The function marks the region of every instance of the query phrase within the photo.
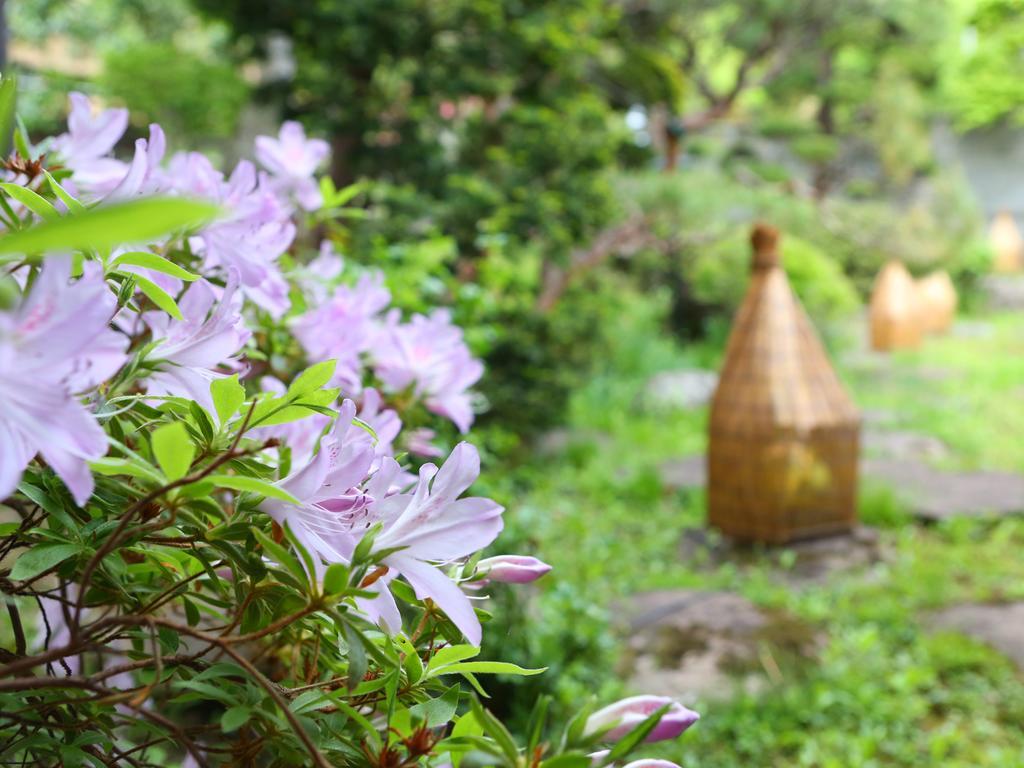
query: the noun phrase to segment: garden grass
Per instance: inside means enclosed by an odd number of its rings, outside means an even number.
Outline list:
[[[1024,766],[1024,687],[1021,673],[995,651],[954,633],[931,633],[922,622],[928,611],[958,602],[1024,599],[1024,520],[954,520],[928,527],[915,524],[887,487],[864,484],[860,502],[863,521],[878,528],[888,558],[881,564],[795,589],[779,576],[779,553],[766,554],[759,565],[716,567],[681,559],[679,542],[686,529],[704,526],[703,492],[666,492],[656,470],[660,462],[703,451],[707,410],[651,410],[643,406],[643,386],[653,373],[699,364],[714,366],[720,346],[682,348],[654,331],[642,316],[627,325],[601,370],[573,397],[569,431],[581,436],[560,452],[518,470],[516,484],[529,492],[509,502],[510,537],[525,541],[554,568],[540,602],[559,584],[575,584],[583,599],[605,609],[639,591],[669,588],[729,589],[769,608],[784,609],[822,632],[826,640],[817,662],[783,669],[783,680],[761,693],[697,703],[704,720],[681,740],[657,751],[685,766]],[[919,350],[895,355],[888,361],[861,354],[844,357],[840,372],[861,407],[898,415],[895,427],[937,436],[950,448],[949,467],[1024,470],[1024,316],[1000,315],[983,319],[990,330],[980,337],[949,336],[930,340]]]

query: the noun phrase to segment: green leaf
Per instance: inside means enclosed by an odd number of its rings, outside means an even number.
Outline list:
[[[504,674],[522,676],[530,676],[545,672],[548,668],[527,669],[508,662],[482,661],[471,661],[451,664],[436,670],[435,674],[442,675],[456,673],[491,674]]]
[[[290,553],[287,549],[274,541],[257,528],[252,528],[252,533],[262,546],[268,556],[277,562],[299,580],[303,584],[308,584],[308,576],[296,557]]]
[[[125,475],[142,479],[151,480],[161,484],[166,480],[156,468],[137,460],[110,457],[105,457],[89,463],[90,468],[94,473],[107,476]]]
[[[15,77],[8,75],[0,79],[0,156],[7,157],[11,148],[15,119],[17,87]]]
[[[195,449],[185,426],[182,422],[173,422],[157,428],[152,434],[151,440],[154,457],[169,480],[173,481],[185,476],[191,464],[195,454]]]
[[[147,241],[181,229],[197,226],[215,217],[219,210],[212,204],[178,198],[147,198],[91,208],[83,212],[62,217],[0,238],[0,254],[6,254],[0,261],[18,259],[23,255],[50,251],[104,249],[127,243]]]
[[[57,198],[61,200],[72,214],[78,214],[84,212],[86,209],[84,205],[66,191],[54,178],[47,170],[42,170],[51,188]]]
[[[133,251],[118,256],[113,263],[113,268],[119,268],[125,266],[134,266],[148,269],[165,274],[189,282],[196,280],[199,276],[162,257],[152,253],[143,251]]]
[[[485,734],[494,740],[509,761],[509,765],[518,765],[519,751],[511,734],[505,726],[491,713],[482,706],[475,697],[471,699],[472,710],[476,718],[481,725]]]
[[[336,367],[336,360],[327,360],[309,367],[293,380],[287,391],[289,395],[296,396],[319,389],[329,381],[333,375]]]
[[[607,762],[611,764],[626,756],[642,743],[658,724],[664,715],[668,712],[670,705],[666,704],[650,715],[643,721],[615,743],[607,757]]]
[[[135,282],[140,290],[158,307],[169,314],[176,319],[183,320],[183,317],[174,298],[163,289],[148,279],[136,274],[132,274],[132,278]]]
[[[61,217],[51,203],[34,191],[23,186],[4,182],[0,186],[8,195],[24,205],[28,209],[46,221],[52,221]]]
[[[252,713],[250,708],[241,705],[231,707],[224,712],[221,718],[221,728],[224,733],[229,733],[235,731],[247,722],[250,718]]]
[[[349,665],[347,677],[347,687],[350,692],[361,682],[367,670],[367,658],[363,643],[363,639],[358,630],[346,621],[343,625],[343,633],[348,646],[348,657]]]
[[[245,389],[239,382],[238,373],[228,377],[215,379],[211,383],[210,388],[211,394],[219,420],[223,424],[234,415],[245,400]]]
[[[81,549],[75,544],[44,544],[33,548],[23,553],[19,556],[12,569],[9,576],[10,580],[21,580],[30,579],[44,572],[65,560],[77,554]]]
[[[323,579],[323,592],[326,594],[337,594],[342,592],[348,585],[349,571],[348,567],[340,563],[335,563],[328,566]]]
[[[432,672],[441,667],[470,658],[477,656],[480,652],[480,648],[467,644],[447,646],[440,649],[432,656],[428,663],[428,671]]]
[[[300,506],[301,502],[297,498],[283,489],[266,481],[251,477],[235,475],[216,474],[208,476],[206,479],[221,487],[241,491],[247,491],[257,493],[266,497],[273,498]]]
[[[460,694],[460,686],[456,684],[446,690],[441,697],[427,700],[410,707],[410,713],[426,721],[426,725],[431,728],[438,727],[451,721],[456,712]]]

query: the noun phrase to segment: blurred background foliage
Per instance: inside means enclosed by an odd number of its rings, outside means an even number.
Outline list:
[[[813,316],[824,324],[857,308],[880,264],[895,256],[921,271],[943,266],[968,290],[986,261],[978,216],[959,171],[935,156],[935,126],[977,128],[1014,116],[1019,60],[1004,54],[1019,45],[1020,7],[1011,0],[748,0],[350,0],[165,0],[27,0],[11,5],[12,58],[31,80],[29,118],[32,128],[51,130],[61,120],[64,93],[72,85],[130,107],[137,132],[159,120],[176,144],[212,148],[231,160],[234,136],[248,136],[278,117],[296,117],[331,140],[335,184],[367,181],[357,202],[365,214],[333,232],[347,257],[383,265],[407,309],[415,309],[422,286],[433,300],[447,297],[491,371],[483,386],[497,447],[514,448],[517,437],[556,423],[617,316],[623,292],[667,287],[671,295],[665,330],[696,338],[734,309],[745,283],[743,231],[754,218],[768,218],[794,237],[787,247],[788,269]],[[62,53],[34,66],[25,48]]]

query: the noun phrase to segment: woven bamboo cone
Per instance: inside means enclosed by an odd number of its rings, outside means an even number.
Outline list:
[[[918,303],[923,330],[929,333],[945,333],[953,323],[958,303],[958,296],[954,285],[947,271],[939,270],[928,275],[917,282]]]
[[[1024,266],[1024,241],[1016,224],[1011,214],[1005,210],[998,213],[992,223],[989,234],[990,243],[994,253],[993,269],[997,272],[1008,273],[1020,271]]]
[[[918,347],[922,337],[922,313],[917,289],[913,277],[899,261],[890,261],[883,268],[876,279],[870,302],[869,316],[872,348],[879,351]]]
[[[757,225],[752,232],[753,255],[751,284],[736,317],[728,343],[719,384],[713,398],[709,426],[708,475],[709,524],[738,539],[778,544],[850,530],[855,525],[859,416],[834,371],[810,321],[791,288],[779,260],[777,231],[765,225]]]

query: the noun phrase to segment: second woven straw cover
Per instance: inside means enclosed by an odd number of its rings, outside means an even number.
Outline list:
[[[752,232],[753,255],[751,284],[739,310],[727,346],[719,384],[712,402],[709,429],[708,478],[709,523],[728,535],[745,540],[778,543],[845,531],[854,526],[860,416],[836,375],[810,321],[794,293],[780,264],[777,231],[765,225],[757,225]]]
[[[869,314],[871,341],[872,348],[879,351],[916,347],[920,344],[924,329],[920,297],[914,280],[903,264],[897,261],[890,261],[882,269],[876,279],[871,296]]]
[[[1007,273],[1019,271],[1024,267],[1024,242],[1012,215],[1007,211],[1002,211],[997,214],[992,223],[989,234],[990,242],[994,255],[993,269],[997,272]]]
[[[917,284],[918,300],[922,326],[925,331],[931,333],[941,333],[947,331],[953,323],[958,303],[958,296],[952,280],[946,271],[936,271],[919,280]]]

